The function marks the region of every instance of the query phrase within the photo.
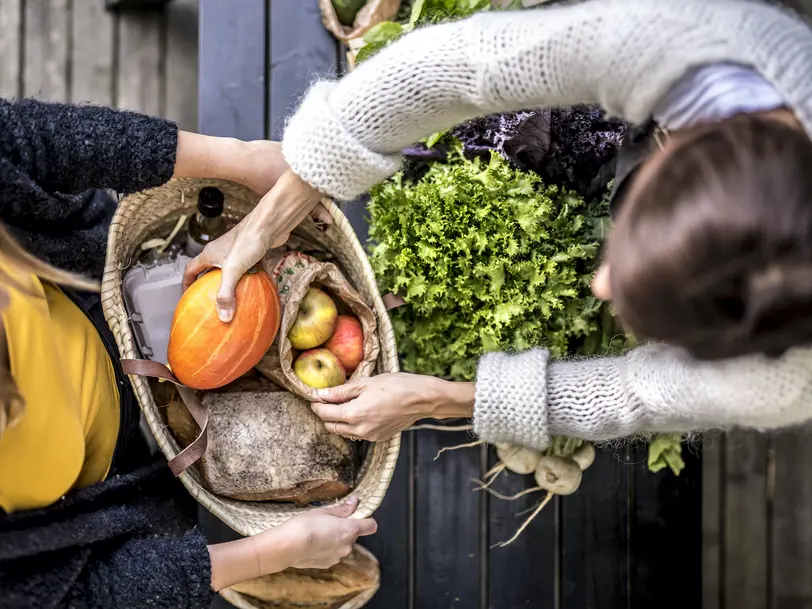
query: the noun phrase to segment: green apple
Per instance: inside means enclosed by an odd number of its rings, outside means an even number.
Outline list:
[[[310,288],[300,303],[297,316],[288,333],[288,338],[293,348],[302,351],[315,348],[324,344],[333,334],[337,322],[338,314],[336,305],[332,298],[325,292],[317,288]]]
[[[315,389],[321,389],[333,387],[344,384],[346,380],[346,372],[337,357],[327,349],[319,348],[305,351],[298,356],[294,363],[293,368],[296,375],[305,385]]]

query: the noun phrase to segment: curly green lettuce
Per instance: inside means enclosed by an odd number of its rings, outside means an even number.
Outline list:
[[[392,312],[393,322],[405,370],[459,380],[472,380],[479,355],[496,350],[521,350],[544,345],[555,357],[572,353],[590,335],[600,335],[601,305],[588,288],[600,243],[594,237],[597,222],[584,218],[585,202],[580,196],[563,188],[545,185],[538,176],[515,169],[496,152],[488,160],[464,158],[458,143],[447,162],[433,164],[418,182],[408,182],[401,173],[371,190],[370,237],[375,243],[370,256],[381,287],[404,297],[408,304]]]

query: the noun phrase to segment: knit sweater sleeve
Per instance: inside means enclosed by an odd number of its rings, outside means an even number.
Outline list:
[[[295,173],[316,188],[338,199],[352,199],[399,169],[401,148],[472,117],[496,112],[584,103],[601,105],[609,114],[637,123],[644,121],[671,86],[692,67],[722,61],[750,64],[771,81],[812,133],[812,81],[807,76],[812,56],[812,37],[804,23],[768,3],[726,0],[587,0],[525,11],[487,12],[461,21],[422,28],[391,44],[338,82],[318,81],[310,90],[288,124],[283,140],[283,154]]]
[[[132,540],[112,551],[98,552],[91,557],[92,564],[82,572],[76,583],[70,590],[70,596],[77,601],[75,606],[115,607],[123,609],[149,607],[160,609],[209,609],[215,597],[211,587],[211,567],[206,541],[198,531],[192,531],[179,538]]]
[[[812,348],[796,348],[777,358],[751,356],[721,361],[697,361],[678,349],[662,345],[646,345],[621,356],[549,363],[546,351],[535,350],[513,355],[497,353],[484,356],[479,364],[474,415],[474,431],[487,443],[507,442],[543,449],[548,445],[550,436],[562,435],[597,441],[621,438],[646,432],[685,432],[740,427],[767,429],[794,425],[812,419]]]
[[[31,99],[15,101],[0,100],[0,156],[45,191],[51,193],[74,194],[93,188],[110,188],[122,193],[128,193],[163,184],[172,177],[176,157],[178,128],[170,121],[137,113],[96,106],[47,103]]]

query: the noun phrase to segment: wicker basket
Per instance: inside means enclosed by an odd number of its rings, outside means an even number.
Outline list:
[[[271,609],[278,605],[271,605],[251,598],[232,589],[226,588],[219,593],[225,600],[238,609]],[[360,593],[353,598],[341,604],[329,609],[359,609],[364,606],[373,598],[380,588],[380,581],[377,586],[364,591]],[[371,552],[362,546],[355,544],[354,551],[362,554],[378,565],[378,560]],[[297,605],[297,609],[307,609],[309,608]],[[323,605],[319,605],[317,609],[322,609]]]
[[[138,358],[139,355],[122,297],[122,273],[135,261],[143,241],[157,237],[166,237],[181,215],[193,213],[199,189],[214,185],[224,192],[227,203],[226,216],[239,220],[256,205],[259,198],[248,189],[230,182],[202,179],[175,179],[162,186],[126,197],[120,204],[111,223],[101,297],[105,316],[114,335],[122,358]],[[295,232],[329,250],[348,279],[377,315],[381,349],[375,373],[398,371],[398,361],[393,329],[367,257],[348,220],[332,201],[326,199],[323,203],[333,217],[333,223],[326,229],[319,228],[309,217]],[[227,525],[242,535],[252,535],[282,523],[293,516],[313,508],[274,502],[242,502],[215,495],[204,488],[196,468],[189,468],[179,478],[197,501]],[[399,453],[400,435],[387,441],[370,444],[352,492],[359,497],[359,505],[354,517],[363,518],[370,516],[380,505],[390,482]],[[146,421],[166,459],[172,459],[181,448],[164,423],[147,380],[133,375],[131,380]]]

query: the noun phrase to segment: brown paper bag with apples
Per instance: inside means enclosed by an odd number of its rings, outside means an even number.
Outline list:
[[[276,341],[256,368],[263,374],[299,396],[312,401],[318,400],[317,389],[335,386],[369,376],[373,373],[380,349],[375,315],[334,263],[317,260],[300,252],[290,252],[282,257],[271,270],[266,268],[276,282],[282,306],[282,321]]]

